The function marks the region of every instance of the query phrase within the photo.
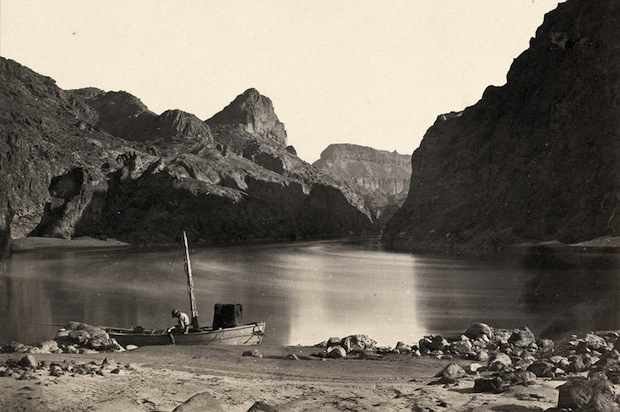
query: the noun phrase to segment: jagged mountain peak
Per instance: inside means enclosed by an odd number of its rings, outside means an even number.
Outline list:
[[[286,141],[287,137],[284,125],[278,118],[275,112],[272,101],[267,97],[261,94],[255,88],[249,88],[243,93],[237,96],[229,105],[206,121],[208,125],[221,131],[226,134],[225,128],[233,128],[240,129],[251,135],[262,143],[268,143],[282,148],[286,148]]]

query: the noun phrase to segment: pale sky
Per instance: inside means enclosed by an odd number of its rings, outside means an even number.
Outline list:
[[[461,110],[477,102],[488,85],[503,85],[512,60],[526,49],[545,13],[557,7],[559,0],[243,0],[176,1],[0,0],[0,54],[54,79],[63,90],[92,86],[108,91],[123,90],[135,95],[156,114],[169,109],[182,109],[205,120],[223,108],[239,94],[252,86],[272,100],[277,114],[286,127],[289,144],[295,147],[300,157],[312,164],[330,143],[352,143],[411,155],[439,113]]]

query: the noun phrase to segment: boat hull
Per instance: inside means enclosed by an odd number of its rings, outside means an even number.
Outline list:
[[[163,330],[146,331],[138,333],[130,329],[114,328],[106,328],[108,335],[113,338],[122,346],[132,345],[139,346],[166,345],[172,344],[189,345],[210,345],[215,346],[238,345],[256,345],[260,344],[263,338],[266,325],[264,321],[230,328],[212,330],[214,329],[204,329],[186,334],[173,334],[171,339],[170,335]]]

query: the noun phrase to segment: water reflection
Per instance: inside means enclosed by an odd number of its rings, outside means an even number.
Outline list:
[[[619,258],[616,254],[604,253],[568,254],[551,247],[540,246],[529,248],[523,260],[523,267],[533,276],[524,284],[523,300],[527,306],[529,313],[549,313],[548,320],[541,332],[541,336],[555,337],[565,335],[577,330],[594,330],[617,329],[620,324],[620,301],[618,297]]]
[[[459,334],[475,321],[508,328],[527,325],[537,334],[556,335],[570,330],[620,327],[618,260],[616,255],[558,255],[533,251],[521,256],[497,256],[471,259],[448,257],[417,256],[385,251],[376,239],[310,242],[218,248],[193,247],[192,264],[201,324],[211,324],[214,303],[243,303],[245,321],[266,320],[268,342],[280,344],[313,344],[333,336],[364,333],[386,345],[394,345],[399,339],[410,343],[429,333]],[[64,324],[71,319],[98,325],[164,327],[174,323],[168,314],[172,307],[189,309],[181,251],[175,248],[142,249],[118,248],[76,251],[56,250],[21,252],[13,255],[0,279],[0,342],[11,341],[33,342],[51,338],[58,327],[41,324]]]

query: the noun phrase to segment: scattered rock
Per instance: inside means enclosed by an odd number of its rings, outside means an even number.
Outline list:
[[[506,391],[506,386],[502,380],[499,376],[493,376],[495,377],[475,379],[473,391],[479,393],[488,393],[486,392],[495,393],[500,393]]]
[[[482,365],[478,363],[470,363],[465,369],[466,373],[472,375],[477,373],[479,369],[483,368],[482,367]]]
[[[216,412],[224,412],[219,402],[208,392],[203,392],[193,396],[186,401],[175,408],[172,412],[201,412],[205,411]]]
[[[58,377],[63,375],[64,373],[63,369],[62,368],[59,364],[53,363],[50,366],[50,375],[53,376]]]
[[[536,341],[536,343],[540,351],[544,353],[552,353],[555,347],[554,342],[550,339],[540,339]]]
[[[536,343],[536,339],[534,335],[528,327],[522,327],[518,329],[515,329],[508,340],[508,342],[512,343],[515,347],[526,348]]]
[[[21,351],[19,350],[25,346],[25,345],[21,343],[12,341],[8,344],[2,346],[0,350],[1,353],[15,353]]]
[[[345,349],[341,346],[337,346],[330,348],[327,352],[327,356],[331,358],[338,359],[346,358],[347,357],[347,353]]]
[[[375,349],[377,342],[371,339],[366,335],[351,335],[342,339],[340,345],[345,349],[347,353],[353,351],[362,351]]]
[[[69,322],[65,327],[59,330],[54,340],[60,349],[68,353],[95,353],[98,351],[109,351],[120,352],[125,350],[112,338],[101,328],[86,324],[77,322]]]
[[[59,347],[57,342],[53,340],[49,340],[40,343],[39,346],[44,353],[56,353],[60,351],[61,351]]]
[[[334,346],[339,345],[342,339],[338,337],[330,337],[323,346],[326,347]]]
[[[412,352],[412,348],[411,346],[406,344],[403,342],[399,341],[396,345],[395,347],[395,351],[396,351],[399,353],[403,353],[403,354]]]
[[[450,346],[450,350],[458,353],[461,354],[467,355],[473,353],[473,345],[471,341],[465,336],[461,338],[466,338],[453,342]]]
[[[446,339],[445,339],[440,335],[432,335],[430,336],[426,336],[419,341],[419,347],[422,351],[426,350],[433,351],[441,351],[447,348],[449,344]]]
[[[475,339],[479,338],[483,335],[488,337],[492,337],[493,335],[492,329],[488,325],[484,323],[476,322],[469,326],[467,330],[465,331],[464,335],[471,339]]]
[[[262,401],[256,401],[248,410],[247,412],[278,412],[278,409]]]
[[[570,363],[567,369],[568,372],[578,373],[587,370],[588,367],[583,356],[575,355],[569,358]]]
[[[259,358],[263,358],[263,354],[259,351],[257,349],[253,349],[253,350],[244,351],[241,356],[245,356]]]
[[[536,361],[529,366],[527,370],[533,373],[538,377],[554,377],[555,375],[554,371],[556,370],[556,366],[552,363],[548,362],[544,360],[539,360],[541,361]]]
[[[604,338],[596,335],[592,333],[588,333],[583,339],[583,346],[590,350],[603,351],[607,350],[607,343]]]
[[[452,384],[457,382],[459,378],[466,376],[466,372],[459,364],[451,363],[435,375],[438,379],[429,384]]]
[[[19,360],[19,365],[23,367],[28,368],[36,369],[38,365],[38,363],[36,359],[33,355],[29,355],[22,357],[20,361]]]
[[[476,360],[482,362],[486,362],[489,360],[490,356],[488,351],[486,350],[479,350],[481,351],[477,352],[474,358]]]
[[[512,359],[507,354],[499,352],[494,355],[490,360],[488,365],[490,370],[499,370],[511,365],[512,365]]]

